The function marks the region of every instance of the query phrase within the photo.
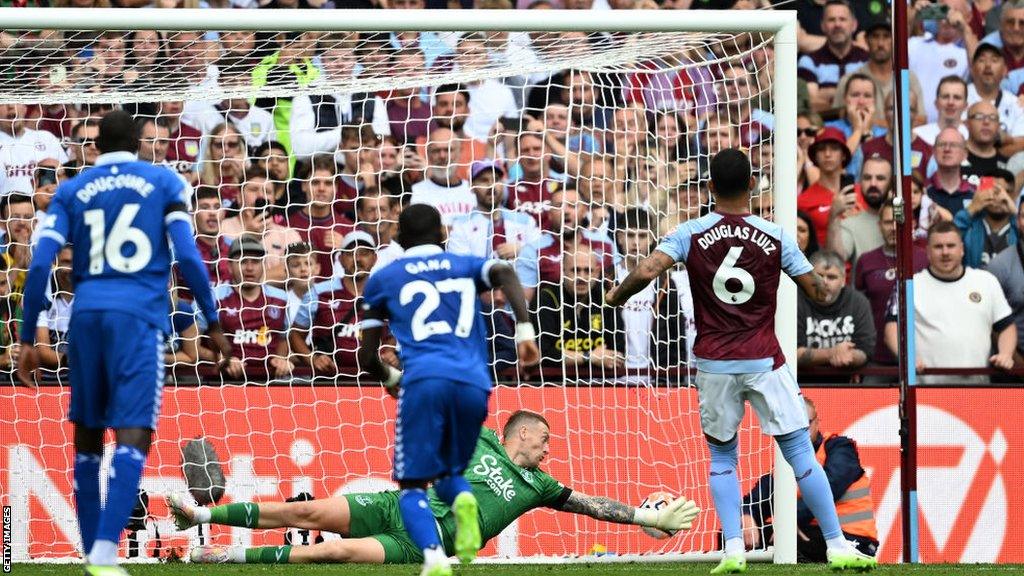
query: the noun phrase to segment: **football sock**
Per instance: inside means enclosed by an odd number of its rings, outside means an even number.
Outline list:
[[[412,489],[404,489],[400,492],[399,503],[400,512],[407,532],[414,543],[422,550],[426,550],[434,548],[440,548],[441,544],[435,521],[427,500],[425,490],[417,488]]]
[[[247,503],[235,503],[213,507],[209,509],[210,516],[209,523],[214,524],[253,528],[258,528],[259,512],[259,508],[258,504],[246,502]]]
[[[804,428],[776,438],[783,455],[794,471],[802,498],[817,520],[825,540],[835,543],[842,539],[842,547],[846,547],[842,534],[834,502],[832,491],[827,478],[821,466],[815,457],[813,448],[807,429]],[[835,548],[836,544],[829,544],[829,548]]]
[[[709,484],[718,517],[722,525],[723,535],[727,543],[731,540],[738,539],[742,550],[741,515],[741,494],[736,470],[738,457],[737,452],[738,439],[734,437],[728,444],[720,444],[708,443],[711,457],[709,475]]]
[[[97,538],[94,543],[90,552],[87,558],[88,563],[92,565],[103,566],[114,566],[117,562],[118,545],[117,542],[100,538]]]
[[[288,563],[292,546],[273,546],[249,548],[245,550],[245,563],[268,564],[273,564]]]
[[[110,465],[106,503],[100,515],[94,546],[89,555],[90,563],[100,565],[113,564],[116,558],[108,558],[104,552],[96,550],[101,542],[113,543],[114,555],[121,535],[138,500],[138,490],[141,476],[146,458],[145,454],[133,446],[118,445]]]
[[[462,475],[456,475],[454,476],[448,476],[439,480],[434,483],[434,488],[440,500],[451,506],[458,495],[463,492],[471,492],[471,487]]]
[[[77,517],[82,539],[83,554],[87,556],[91,550],[96,536],[96,531],[101,511],[99,473],[101,454],[84,453],[80,452],[75,455],[74,472],[74,492]]]

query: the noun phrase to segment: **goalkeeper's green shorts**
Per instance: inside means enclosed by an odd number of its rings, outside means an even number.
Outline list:
[[[397,491],[374,493],[361,493],[345,495],[349,505],[350,515],[349,538],[361,538],[368,537],[378,540],[383,546],[385,553],[385,564],[415,564],[424,562],[422,551],[415,545],[406,532],[399,508]]]

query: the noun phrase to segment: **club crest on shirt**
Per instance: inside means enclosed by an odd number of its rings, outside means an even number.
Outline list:
[[[280,309],[272,307],[268,308],[268,314],[271,318],[277,320],[280,316]]]
[[[885,279],[888,281],[894,281],[896,278],[896,269],[894,268],[890,268],[885,271]]]
[[[976,303],[980,303],[982,299],[981,293],[974,291],[969,294],[969,298],[971,302]]]
[[[956,59],[950,58],[945,60],[944,60],[943,64],[945,68],[949,68],[951,69],[956,67],[957,63]]]
[[[236,308],[231,307],[223,309],[224,313],[228,316],[233,317],[238,315],[238,309]]]

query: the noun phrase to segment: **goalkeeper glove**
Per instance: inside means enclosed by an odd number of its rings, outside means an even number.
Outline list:
[[[387,378],[381,382],[382,384],[390,395],[397,397],[397,392],[403,372],[389,365],[384,365],[387,373]]]
[[[700,511],[695,502],[689,500],[684,497],[679,497],[660,510],[645,508],[635,508],[633,523],[638,525],[658,528],[670,534],[680,530],[689,530]]]

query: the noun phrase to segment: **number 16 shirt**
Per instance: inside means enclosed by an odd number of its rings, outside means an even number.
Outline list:
[[[490,288],[489,271],[497,261],[448,253],[435,245],[420,245],[405,251],[403,257],[374,272],[364,287],[363,308],[389,320],[389,329],[398,342],[404,371],[404,383],[435,378],[467,384],[490,390],[491,384],[486,331],[480,305],[479,293]],[[383,325],[380,320],[369,318],[361,322],[363,329]]]
[[[698,369],[709,373],[742,374],[772,371],[782,366],[785,360],[775,334],[775,318],[778,286],[781,270],[794,277],[809,273],[813,268],[792,238],[778,225],[753,215],[733,215],[714,212],[700,218],[684,222],[661,242],[656,249],[687,266],[693,298],[697,336],[693,351]]]

